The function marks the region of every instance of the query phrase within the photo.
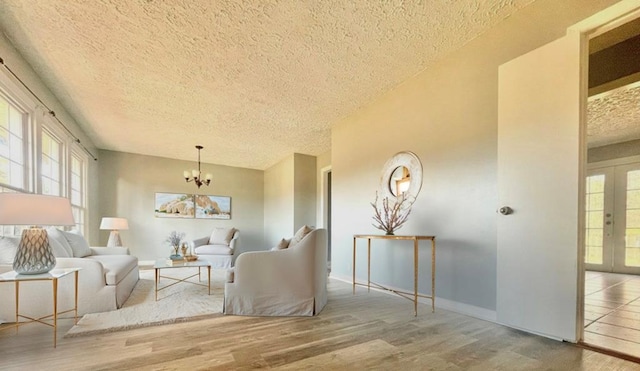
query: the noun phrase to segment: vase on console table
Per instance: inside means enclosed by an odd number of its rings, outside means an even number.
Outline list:
[[[407,220],[410,214],[412,205],[415,199],[410,199],[403,193],[394,200],[390,200],[389,197],[384,197],[380,203],[378,203],[378,193],[376,192],[375,201],[369,204],[374,208],[374,214],[373,218],[376,223],[372,226],[385,232],[385,236],[393,236],[395,231],[401,228]]]

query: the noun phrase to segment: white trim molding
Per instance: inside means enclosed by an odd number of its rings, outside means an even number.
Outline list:
[[[497,315],[496,311],[446,299],[436,296],[435,301],[435,307],[441,309],[450,311],[476,318],[492,322],[497,323]],[[352,286],[352,278],[335,274],[332,272],[329,278],[344,282]],[[426,298],[419,297],[418,300],[419,303],[427,305],[426,310],[428,310],[431,304],[431,300]],[[396,295],[392,292],[371,287],[371,290],[391,295]],[[403,290],[399,288],[391,286],[386,286],[391,289],[398,290]],[[358,290],[362,290],[362,286],[359,286]]]

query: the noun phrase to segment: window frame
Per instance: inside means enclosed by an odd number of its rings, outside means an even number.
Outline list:
[[[38,160],[37,165],[38,169],[37,174],[37,193],[44,194],[43,185],[43,146],[44,140],[43,138],[44,132],[59,144],[59,151],[58,149],[59,161],[58,178],[60,183],[59,192],[56,196],[69,197],[68,188],[68,180],[66,176],[68,169],[67,165],[69,160],[69,140],[66,135],[62,135],[59,125],[56,125],[50,117],[44,117],[39,128],[37,137],[38,138],[36,151],[38,155],[37,160]]]
[[[22,142],[23,172],[22,187],[15,186],[10,184],[0,183],[0,187],[7,188],[19,192],[30,192],[33,190],[34,178],[34,169],[32,149],[34,141],[35,108],[20,99],[20,95],[12,96],[13,91],[6,87],[6,82],[0,79],[0,98],[5,100],[11,105],[21,112],[22,116]]]
[[[71,204],[72,209],[77,208],[81,209],[83,214],[83,222],[79,230],[82,235],[88,240],[89,236],[89,229],[86,227],[89,219],[88,200],[88,180],[89,160],[88,156],[77,143],[73,143],[69,147],[68,158],[67,185],[67,196]],[[80,160],[81,170],[80,178],[81,192],[81,197],[82,205],[75,205],[72,198],[73,186],[72,180],[73,172],[73,158],[75,157]],[[78,220],[76,222],[75,228],[79,227]]]

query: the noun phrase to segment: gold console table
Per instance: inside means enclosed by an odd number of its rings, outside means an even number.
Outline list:
[[[414,301],[414,316],[417,316],[417,311],[418,297],[431,299],[432,305],[432,312],[435,312],[435,265],[436,261],[435,248],[435,236],[414,236],[392,235],[354,235],[353,238],[353,294],[355,294],[356,285],[366,286],[370,290],[372,284],[377,288],[390,291],[402,297]],[[413,241],[414,253],[414,289],[413,293],[392,289],[381,285],[371,281],[370,277],[371,265],[371,239],[394,240],[408,240]],[[419,252],[418,249],[420,240],[431,240],[431,295],[418,294],[418,274],[419,270],[418,263],[419,261],[418,256]],[[367,239],[367,284],[356,282],[355,271],[356,273],[356,245],[357,239]]]

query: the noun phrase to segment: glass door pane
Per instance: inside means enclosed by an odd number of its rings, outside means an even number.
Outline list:
[[[586,199],[585,203],[586,215],[585,223],[586,227],[585,246],[585,263],[590,264],[603,265],[603,248],[604,242],[603,238],[604,216],[604,204],[605,174],[597,174],[599,175],[588,176],[586,182]]]
[[[615,220],[614,233],[615,239],[613,273],[640,274],[640,163],[615,166],[615,209],[614,214]]]
[[[585,269],[610,272],[613,266],[614,247],[613,228],[614,188],[614,167],[607,167],[605,168],[593,169],[588,171],[586,180],[585,209],[585,237],[584,241],[585,247]]]
[[[627,172],[626,197],[626,214],[625,237],[625,267],[640,267],[640,170],[635,170]]]

